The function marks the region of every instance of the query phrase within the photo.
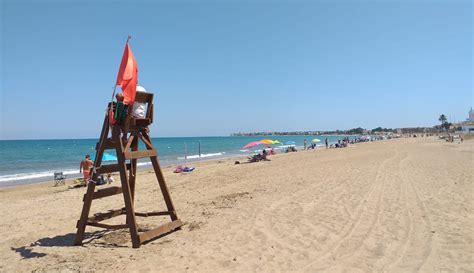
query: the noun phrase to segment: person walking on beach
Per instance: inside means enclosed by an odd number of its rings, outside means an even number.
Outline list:
[[[328,138],[325,138],[325,141],[326,149],[330,148],[329,147],[328,142]]]
[[[90,179],[90,170],[92,167],[94,163],[90,158],[90,156],[88,153],[85,157],[85,159],[81,161],[80,166],[80,173],[83,173],[84,180],[85,182],[85,186],[87,186]]]

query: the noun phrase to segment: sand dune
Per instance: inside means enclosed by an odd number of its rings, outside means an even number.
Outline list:
[[[350,148],[310,151],[273,156],[269,162],[234,165],[234,159],[197,164],[196,172],[184,175],[173,174],[169,168],[164,170],[179,217],[187,223],[182,229],[133,250],[126,230],[107,232],[87,227],[89,239],[83,247],[71,247],[85,189],[69,189],[47,185],[26,186],[0,190],[2,213],[0,228],[1,252],[0,271],[5,272],[34,270],[45,271],[196,271],[201,272],[246,271],[358,272],[474,272],[474,225],[473,200],[474,141],[467,141],[463,144],[447,143],[435,139],[420,138],[392,140],[354,145]],[[149,171],[143,171],[137,180],[137,210],[156,210],[164,207],[158,187]],[[93,202],[92,213],[123,207],[123,199],[117,196]],[[150,220],[138,222],[142,228],[152,227],[164,219]],[[110,223],[124,222],[124,218],[118,217]]]

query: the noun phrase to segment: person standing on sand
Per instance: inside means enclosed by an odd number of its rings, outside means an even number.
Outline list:
[[[81,161],[80,166],[80,173],[82,172],[84,177],[85,185],[87,186],[90,179],[90,169],[91,169],[94,162],[90,159],[90,155],[88,153],[85,157],[85,159]]]
[[[328,138],[325,138],[325,142],[326,148],[327,150],[329,148],[328,143]]]
[[[304,150],[308,149],[307,148],[307,141],[308,140],[304,139]]]

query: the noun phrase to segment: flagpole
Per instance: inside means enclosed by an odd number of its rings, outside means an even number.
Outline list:
[[[112,108],[113,110],[113,101],[115,94],[117,86],[117,84],[116,82],[113,89],[113,93],[111,99],[111,100],[107,108],[105,115],[108,120],[109,120],[109,115]],[[126,41],[126,45],[132,37],[129,34]],[[96,171],[94,166],[92,169],[92,174],[95,174]],[[99,143],[99,147],[102,147],[103,144],[102,141]],[[95,158],[97,161],[97,154],[96,152],[96,158]]]
[[[111,98],[111,102],[110,105],[112,105],[113,101],[116,91],[117,83],[115,83],[112,96]],[[132,38],[129,34],[126,41],[126,44],[128,44],[129,40]],[[107,112],[108,114],[110,110],[110,107]]]

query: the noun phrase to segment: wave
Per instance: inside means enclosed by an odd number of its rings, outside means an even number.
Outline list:
[[[33,179],[48,177],[52,177],[50,178],[53,179],[55,170],[51,170],[51,171],[38,172],[34,173],[21,173],[17,174],[7,175],[0,176],[0,182],[6,182],[22,180]],[[62,171],[64,175],[79,175],[79,171],[77,170],[73,170],[69,169],[69,170]]]
[[[225,152],[221,152],[217,153],[213,153],[197,155],[193,155],[187,156],[187,159],[193,159],[204,158],[208,157],[221,156],[225,154]],[[186,158],[184,157],[179,157],[176,159],[183,160]]]
[[[9,182],[21,180],[31,180],[49,177],[52,179],[54,178],[54,172],[57,172],[57,170],[52,170],[48,171],[37,172],[23,173],[7,175],[4,175],[0,176],[0,183],[3,182]],[[64,175],[72,175],[75,177],[80,176],[79,170],[75,169],[68,169],[64,171],[62,171]],[[153,164],[150,162],[141,162],[136,164],[138,165],[136,166],[145,166]]]

